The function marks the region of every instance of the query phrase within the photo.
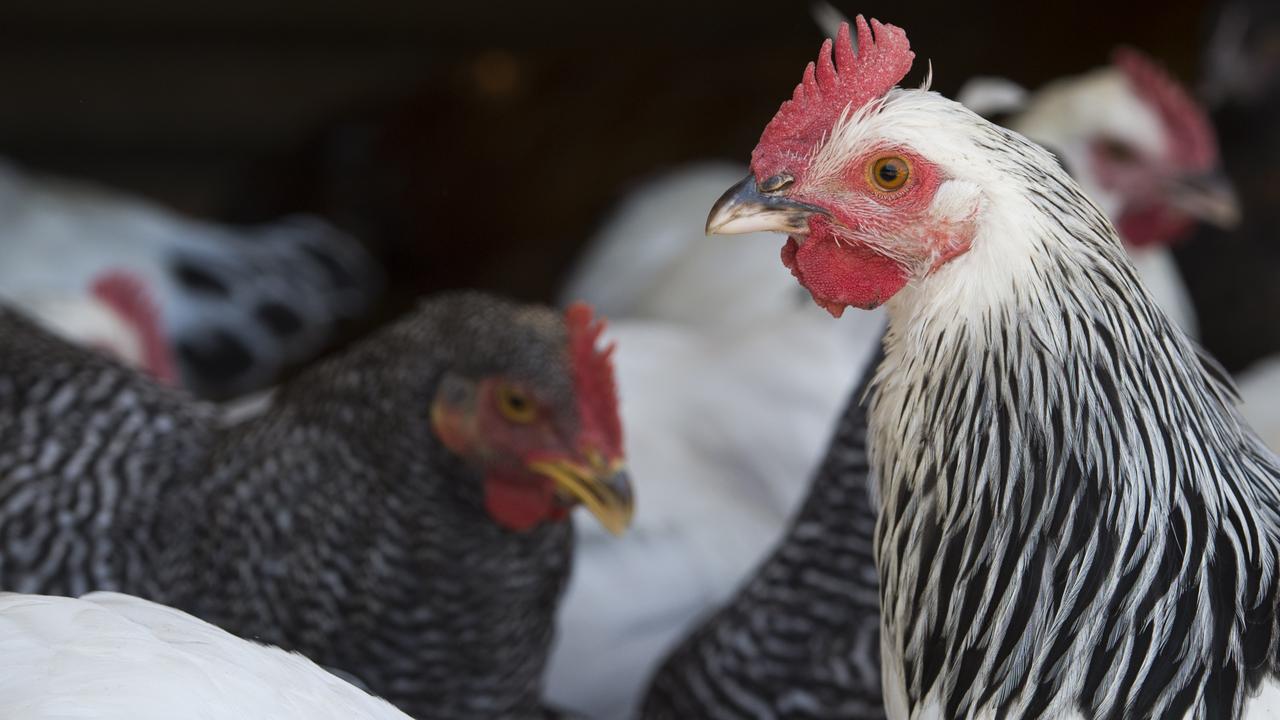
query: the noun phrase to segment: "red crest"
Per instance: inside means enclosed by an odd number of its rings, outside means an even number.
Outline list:
[[[1181,84],[1151,58],[1136,49],[1121,46],[1113,52],[1113,64],[1124,73],[1134,92],[1155,110],[1168,130],[1173,159],[1183,168],[1190,171],[1208,171],[1218,162],[1218,149],[1211,123],[1202,107],[1191,98]]]
[[[618,411],[616,385],[612,362],[613,344],[597,350],[597,343],[606,326],[603,319],[593,319],[593,311],[587,303],[575,302],[566,310],[566,322],[572,375],[578,404],[583,436],[603,445],[599,448],[609,455],[606,460],[615,460],[622,455],[622,429]]]
[[[179,380],[178,372],[165,336],[160,310],[154,302],[145,282],[137,276],[126,271],[117,270],[103,273],[94,279],[90,288],[90,294],[111,308],[137,332],[142,345],[144,369],[155,378],[165,384],[177,385]]]
[[[787,169],[796,170],[795,163],[803,161],[831,130],[844,112],[855,110],[884,95],[903,79],[915,58],[904,31],[897,27],[872,20],[869,26],[861,15],[855,21],[857,32],[857,46],[852,42],[849,25],[842,23],[834,43],[829,39],[822,45],[817,62],[809,63],[790,100],[785,101],[765,129],[752,155],[752,169],[759,181]]]

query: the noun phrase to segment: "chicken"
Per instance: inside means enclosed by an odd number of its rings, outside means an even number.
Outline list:
[[[573,575],[560,610],[561,620],[548,674],[548,698],[596,718],[629,716],[659,662],[698,619],[728,599],[781,536],[807,488],[803,481],[815,468],[856,373],[882,333],[883,319],[867,313],[832,323],[789,278],[777,272],[771,235],[742,238],[704,238],[705,210],[745,168],[727,164],[701,164],[657,178],[639,187],[589,244],[590,250],[563,296],[582,294],[594,305],[611,309],[610,337],[618,343],[617,372],[630,466],[646,482],[642,510],[623,543],[579,520]],[[758,252],[743,252],[739,240],[759,244]],[[779,367],[805,367],[805,373],[777,373]]]
[[[10,720],[59,720],[72,717],[90,720],[238,720],[245,718],[271,718],[279,720],[410,720],[404,713],[331,675],[302,656],[243,640],[182,612],[130,596],[104,592],[73,598],[0,593],[0,715]]]
[[[145,370],[162,381],[179,384],[204,397],[223,399],[267,386],[285,366],[307,360],[335,338],[339,322],[364,315],[382,288],[381,271],[356,240],[317,218],[297,215],[269,225],[236,229],[187,218],[143,200],[76,183],[30,176],[0,163],[0,299],[26,309],[44,325],[70,339],[96,347]]]
[[[142,369],[158,381],[167,384],[177,384],[179,380],[174,356],[164,335],[160,314],[144,284],[133,275],[120,272],[110,272],[101,276],[82,294],[73,294],[58,290],[35,290],[8,297],[9,301],[25,310],[31,317],[53,333],[104,353],[125,364]]]
[[[700,613],[725,601],[773,544],[787,545],[796,527],[786,528],[821,452],[855,369],[881,337],[882,317],[856,314],[834,325],[795,305],[797,289],[791,279],[777,273],[770,252],[749,247],[773,242],[765,232],[738,237],[702,237],[702,211],[746,169],[730,163],[703,163],[658,177],[638,187],[593,240],[561,296],[586,298],[611,315],[623,349],[619,373],[631,460],[647,479],[645,509],[629,544],[583,542],[578,545],[577,571],[560,612],[576,620],[564,624],[551,665],[549,692],[560,702],[600,716],[631,706],[657,661]],[[1086,141],[1062,143],[1073,151],[1113,138],[1130,138],[1146,149],[1150,130],[1214,146],[1212,132],[1203,114],[1167,74],[1135,51],[1123,51],[1114,67],[1054,83],[1029,100],[1021,89],[990,81],[968,85],[968,93],[992,90],[980,103],[986,110],[1021,110],[1051,138],[1079,132]],[[1154,158],[1133,154],[1149,185],[1164,190],[1194,216],[1226,224],[1233,208],[1229,185],[1217,177],[1216,158],[1189,183],[1180,156],[1160,146]],[[1171,227],[1149,231],[1131,251],[1150,283],[1160,283],[1158,297],[1193,328],[1195,317],[1166,245],[1181,236]],[[722,618],[759,611],[749,587],[724,610],[697,631],[704,655],[729,633]],[[1145,204],[1153,193],[1100,186],[1117,217]],[[692,673],[692,657],[667,661],[668,676]],[[749,368],[801,367],[806,373],[751,372]],[[796,432],[781,433],[774,418],[784,415],[781,403]],[[1082,163],[1084,180],[1098,186],[1090,165]],[[1053,115],[1044,109],[1066,105],[1072,113]],[[760,569],[752,581],[765,582]]]
[[[812,593],[782,593],[776,585],[793,575],[814,570],[809,544],[818,536],[853,547],[859,539],[833,512],[821,512],[838,488],[867,483],[865,478],[826,471],[816,477],[801,516],[792,521],[769,560],[757,570],[728,604],[703,622],[665,661],[649,689],[643,715],[652,718],[742,712],[744,707],[768,707],[779,716],[788,716],[788,703],[803,695],[806,711],[822,717],[872,718],[883,715],[868,688],[878,688],[878,655],[865,644],[865,629],[878,623],[877,610],[864,599],[875,594],[874,566],[867,562],[863,582],[840,585],[845,625],[826,624],[818,635],[839,640],[792,645],[800,635],[787,625],[802,606],[834,604],[826,588]],[[689,249],[676,256],[672,220],[693,197],[710,197],[720,190],[702,190],[701,183],[727,177],[732,165],[687,170],[628,203],[627,210],[605,229],[606,240],[583,267],[596,275],[595,287],[627,300],[647,315],[695,323],[704,317],[703,305],[736,310],[745,305],[748,321],[760,325],[750,310],[788,292],[776,286],[791,279],[779,274],[771,281],[758,266],[772,255],[750,247],[768,240],[762,232],[740,236],[748,245],[735,247],[731,238],[714,236],[702,247],[688,234]],[[1070,129],[1088,126],[1101,137],[1099,118],[1112,118],[1118,136],[1127,137],[1150,126],[1160,106],[1150,93],[1133,92],[1133,77],[1116,68],[1058,82],[1042,91],[1031,105],[1068,97],[1076,111],[1057,122]],[[772,382],[813,382],[817,398],[825,381],[828,388],[847,388],[862,351],[828,359],[806,352],[805,371]],[[1025,91],[1008,83],[987,81],[966,85],[967,100],[989,112],[1021,111],[1029,107]],[[1154,96],[1183,109],[1172,117],[1203,122],[1203,113],[1151,62],[1135,55],[1126,67],[1165,82],[1164,91]],[[783,487],[808,474],[807,465],[793,464],[788,472],[759,453],[742,453],[761,472],[783,473],[771,482]],[[1129,248],[1151,268],[1173,268],[1162,244],[1157,251]],[[750,637],[752,648],[787,648],[770,662],[747,658],[741,642]],[[1225,183],[1202,187],[1206,199],[1216,198],[1229,210],[1232,198]],[[866,500],[855,493],[845,517],[875,517]],[[834,33],[843,19],[829,5],[819,4],[820,22]],[[625,279],[638,274],[641,280],[610,285],[603,280],[609,259]],[[671,256],[666,265],[675,267],[658,275],[643,261],[647,258]],[[851,409],[836,434],[859,438]],[[852,453],[849,447],[835,446],[825,463],[827,467]],[[705,293],[689,266],[712,278],[713,295]],[[872,333],[860,334],[867,347],[878,341],[882,321],[876,316]],[[670,289],[697,306],[682,316]],[[834,332],[838,327],[813,323],[808,328],[815,338]],[[740,300],[734,289],[760,285],[765,289]],[[1180,125],[1157,116],[1167,135],[1180,131]],[[638,230],[644,220],[654,229],[650,244]],[[640,417],[627,419],[629,429],[649,427]],[[1178,276],[1156,271],[1145,276],[1160,281]],[[729,268],[729,280],[708,269],[718,265]],[[830,418],[829,405],[811,405]],[[1125,202],[1111,202],[1117,213],[1124,211]],[[819,446],[804,444],[805,448],[815,457]],[[775,366],[800,367],[795,362],[778,362]],[[842,324],[867,314],[841,317]],[[624,367],[620,377],[625,388],[629,381]],[[590,291],[592,284],[580,281],[577,287]],[[1134,203],[1143,193],[1127,192]],[[832,668],[853,668],[836,676]],[[1174,239],[1173,235],[1157,238],[1161,244]],[[735,426],[741,425],[741,413],[734,413]],[[791,407],[789,417],[806,411]],[[1108,76],[1108,82],[1096,82],[1096,75]],[[735,274],[752,267],[751,276]],[[1177,167],[1164,169],[1172,178]],[[646,257],[644,249],[659,248]],[[1185,297],[1179,289],[1171,298]]]
[[[1280,590],[1280,463],[1241,419],[1229,379],[1162,313],[1139,280],[1106,216],[1043,148],[931,92],[896,88],[914,58],[901,29],[859,19],[856,53],[846,25],[806,71],[802,82],[766,128],[752,155],[752,173],[712,208],[710,232],[786,232],[783,262],[819,304],[837,317],[850,307],[888,306],[889,328],[869,410],[869,444],[880,512],[875,545],[881,590],[884,697],[889,717],[1269,717],[1280,711],[1275,641]]]
[[[1061,78],[1032,93],[1021,93],[1005,81],[975,78],[960,91],[958,99],[979,113],[1011,113],[1003,124],[1053,151],[1085,192],[1113,220],[1145,285],[1165,312],[1193,337],[1199,331],[1194,308],[1169,246],[1187,237],[1197,220],[1228,229],[1239,223],[1240,210],[1233,190],[1222,171],[1216,139],[1207,113],[1174,78],[1147,56],[1134,49],[1121,48],[1115,51],[1112,64],[1077,77]]]
[[[0,588],[70,596],[97,589],[123,591],[178,607],[241,636],[302,652],[317,662],[351,674],[416,718],[541,718],[539,698],[555,608],[568,573],[572,539],[567,510],[581,502],[612,530],[620,533],[632,515],[609,353],[595,348],[602,327],[581,304],[560,315],[474,294],[454,294],[423,303],[415,313],[276,390],[269,407],[242,423],[225,427],[211,409],[85,350],[67,345],[10,311],[0,312]]]

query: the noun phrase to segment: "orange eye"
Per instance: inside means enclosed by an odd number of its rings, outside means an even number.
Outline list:
[[[533,421],[537,415],[537,409],[532,399],[523,391],[518,388],[508,385],[500,385],[496,391],[497,400],[500,411],[505,418],[516,423],[527,424]]]
[[[910,176],[910,165],[905,159],[897,156],[887,156],[876,159],[869,167],[868,171],[871,183],[878,189],[884,191],[894,191],[902,188]]]

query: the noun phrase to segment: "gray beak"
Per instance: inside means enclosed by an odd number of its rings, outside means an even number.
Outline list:
[[[1166,188],[1166,197],[1169,205],[1200,221],[1225,229],[1233,229],[1241,221],[1241,210],[1238,198],[1230,181],[1220,171],[1203,175],[1192,176],[1170,181]]]
[[[706,225],[706,234],[739,234],[755,232],[777,232],[791,235],[808,233],[808,219],[815,214],[828,214],[822,208],[789,199],[779,194],[770,194],[760,191],[754,176],[749,174],[746,178],[727,190],[711,209]]]

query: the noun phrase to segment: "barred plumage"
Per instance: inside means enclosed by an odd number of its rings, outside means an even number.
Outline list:
[[[102,357],[71,346],[47,334],[11,311],[0,310],[0,477],[0,587],[6,590],[77,596],[94,589],[115,590],[143,587],[155,567],[157,512],[163,498],[173,492],[176,480],[198,471],[214,441],[214,409],[188,399]]]
[[[872,503],[866,447],[867,415],[863,394],[882,355],[877,352],[858,388],[853,393],[803,505],[779,545],[728,604],[706,620],[669,655],[651,683],[640,715],[647,720],[679,720],[685,718],[798,718],[868,720],[885,717],[881,694],[878,597],[873,541],[876,513]]]
[[[121,590],[179,607],[240,635],[302,652],[321,664],[350,672],[379,694],[419,718],[541,718],[540,689],[555,607],[570,567],[571,525],[551,522],[528,532],[504,531],[488,516],[478,473],[442,447],[427,419],[442,374],[506,372],[573,404],[564,324],[558,314],[462,293],[426,302],[413,315],[281,388],[267,413],[239,425],[220,427],[209,409],[93,354],[60,342],[9,311],[0,311],[0,516],[5,541],[0,550],[0,588],[70,595],[97,589]]]

